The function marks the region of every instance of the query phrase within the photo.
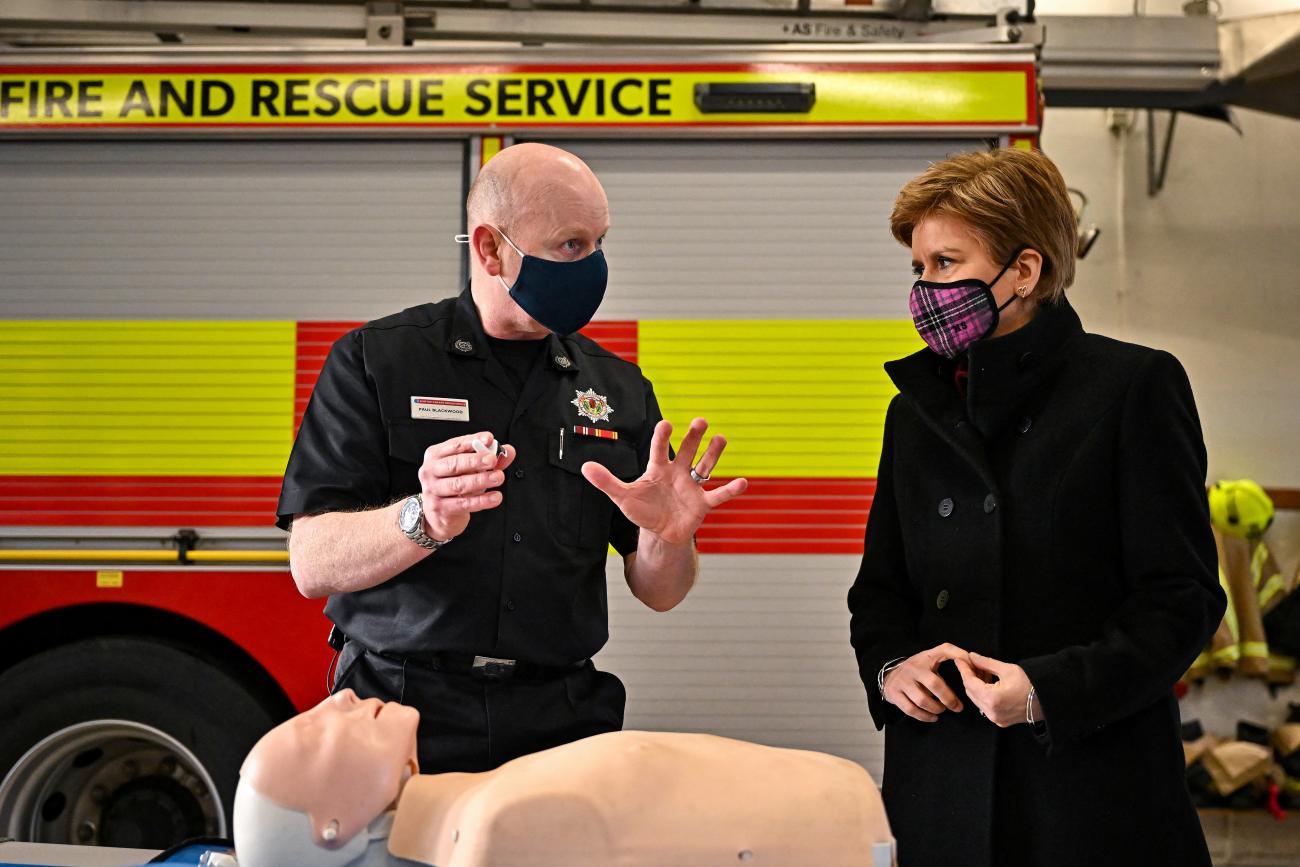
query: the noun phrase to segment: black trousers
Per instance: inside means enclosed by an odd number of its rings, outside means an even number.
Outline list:
[[[351,640],[340,653],[333,691],[350,687],[360,697],[400,702],[419,710],[418,755],[421,773],[488,771],[514,758],[595,735],[622,729],[626,694],[622,682],[613,674],[597,671],[591,662],[562,677],[544,681],[509,680],[487,681],[465,674],[435,671],[410,659],[405,662],[364,650]]]

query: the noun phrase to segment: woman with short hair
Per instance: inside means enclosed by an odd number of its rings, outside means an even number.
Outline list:
[[[884,366],[900,392],[888,407],[881,460],[861,568],[849,596],[851,635],[874,722],[885,731],[884,797],[903,867],[1210,865],[1206,844],[1185,786],[1174,685],[1214,631],[1224,609],[1205,495],[1206,454],[1190,386],[1180,362],[1166,352],[1087,333],[1064,294],[1074,278],[1075,219],[1065,184],[1055,165],[1039,152],[1009,149],[960,155],[938,163],[901,189],[891,219],[892,234],[912,251],[915,280],[908,305],[927,348]]]

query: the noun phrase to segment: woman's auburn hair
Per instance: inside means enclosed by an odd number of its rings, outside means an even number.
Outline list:
[[[915,227],[929,217],[940,215],[959,219],[979,240],[985,252],[998,263],[1004,263],[1021,245],[1038,251],[1045,259],[1035,295],[1041,302],[1058,303],[1074,280],[1077,236],[1076,217],[1063,176],[1053,162],[1038,150],[1002,149],[964,153],[932,164],[924,173],[905,184],[896,198],[890,220],[891,232],[900,243],[910,248]]]

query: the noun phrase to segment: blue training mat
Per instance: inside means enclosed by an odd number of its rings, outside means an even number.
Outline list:
[[[162,861],[155,860],[150,864],[166,864],[189,865],[193,867],[199,863],[199,859],[208,851],[216,851],[228,854],[233,854],[233,849],[227,847],[208,844],[197,843],[182,847],[172,852]]]
[[[221,845],[210,842],[196,842],[182,845],[159,854],[155,859],[137,867],[150,867],[155,864],[186,865],[197,867],[202,856],[210,850],[233,855],[233,849],[226,845]],[[50,846],[55,852],[36,853],[38,857],[48,857],[59,862],[54,864],[33,863],[26,861],[20,863],[7,860],[0,853],[0,867],[66,867],[70,863],[76,863],[77,859],[68,857],[69,850],[81,847]],[[90,852],[102,854],[104,850],[93,847],[84,847]],[[1,852],[6,847],[0,847]]]

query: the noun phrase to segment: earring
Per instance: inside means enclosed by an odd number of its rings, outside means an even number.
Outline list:
[[[1023,298],[1027,296],[1028,292],[1028,286],[1021,286],[1016,289],[1018,295]]]

